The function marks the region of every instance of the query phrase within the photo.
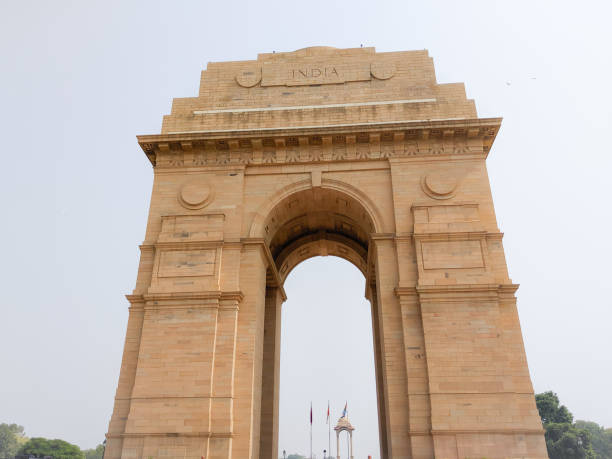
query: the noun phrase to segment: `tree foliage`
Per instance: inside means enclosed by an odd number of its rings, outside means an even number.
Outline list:
[[[550,391],[536,395],[536,402],[545,431],[546,445],[550,459],[612,459],[612,429],[605,429],[594,422],[578,421],[573,424],[573,415],[565,406],[561,405],[558,396],[554,393]]]
[[[578,428],[574,425],[569,423],[550,423],[544,426],[546,430],[545,437],[548,451],[550,459],[597,459],[591,445],[591,437],[588,431]]]
[[[585,430],[589,432],[591,436],[591,441],[592,447],[598,459],[612,459],[612,429],[610,428],[606,429],[594,422],[577,420],[575,424],[577,428]]]
[[[90,449],[82,451],[85,455],[85,459],[103,459],[104,451],[104,445],[100,444],[94,449]]]
[[[69,443],[58,439],[50,440],[38,437],[29,439],[19,450],[18,454],[28,454],[38,456],[53,456],[54,459],[84,459],[85,457],[83,453],[78,446]]]
[[[12,458],[18,451],[25,438],[24,431],[24,427],[16,424],[8,424],[2,423],[0,426],[0,458]]]
[[[551,423],[557,423],[561,424],[566,423],[572,424],[573,420],[573,416],[565,406],[560,404],[558,396],[551,391],[548,391],[540,394],[536,394],[536,402],[542,421],[544,425]]]

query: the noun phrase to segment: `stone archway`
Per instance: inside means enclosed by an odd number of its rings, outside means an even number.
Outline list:
[[[547,457],[542,428],[534,400],[516,307],[515,286],[508,276],[500,232],[497,226],[485,163],[502,120],[477,117],[474,102],[466,98],[463,84],[437,84],[432,61],[426,51],[378,53],[372,48],[341,50],[318,46],[289,53],[262,54],[254,61],[211,63],[203,73],[198,97],[176,99],[159,135],[140,136],[138,141],[154,168],[154,182],[146,234],[134,293],[128,296],[130,311],[120,377],[107,439],[106,458],[277,458],[280,308],[285,298],[283,283],[290,270],[307,257],[332,253],[353,262],[366,276],[366,296],[371,303],[382,458]]]
[[[376,301],[372,296],[376,282],[375,268],[376,263],[369,250],[371,237],[382,224],[374,215],[380,215],[373,203],[369,202],[357,192],[347,193],[345,189],[351,190],[350,186],[339,183],[329,186],[323,185],[314,187],[308,184],[290,194],[283,192],[270,200],[275,206],[266,205],[266,215],[253,236],[262,236],[274,262],[274,268],[278,273],[282,285],[293,268],[306,259],[318,256],[337,256],[354,264],[366,277],[366,295],[372,306],[373,336],[379,336]],[[280,332],[282,296],[277,293],[278,289],[274,281],[269,281],[266,290],[266,301],[262,378],[260,457],[278,457],[278,408],[280,357]],[[384,384],[382,379],[380,346],[375,339],[374,354],[379,412],[379,424],[381,445],[385,440],[386,432]],[[361,202],[366,202],[367,208]]]

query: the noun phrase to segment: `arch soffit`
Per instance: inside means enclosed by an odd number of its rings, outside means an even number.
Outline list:
[[[265,237],[264,230],[264,224],[268,216],[273,210],[278,205],[284,200],[295,193],[313,188],[310,180],[301,180],[287,185],[276,192],[265,202],[259,207],[253,219],[249,233],[249,237],[254,238],[261,238]],[[345,182],[333,179],[322,178],[321,183],[322,188],[334,190],[348,195],[354,199],[363,206],[373,223],[375,233],[383,232],[383,219],[381,214],[374,202],[364,193],[356,187]]]
[[[323,231],[317,234],[304,236],[299,239],[294,241],[279,254],[276,261],[282,284],[285,281],[293,269],[303,261],[318,256],[335,256],[346,260],[356,266],[365,277],[367,277],[367,254],[363,248],[352,240],[342,235],[336,234],[328,234]]]

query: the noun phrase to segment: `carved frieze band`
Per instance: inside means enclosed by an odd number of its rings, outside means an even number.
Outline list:
[[[168,168],[234,164],[235,165],[340,161],[346,161],[425,156],[481,154],[488,152],[486,139],[495,136],[496,130],[488,126],[469,129],[435,129],[394,132],[366,133],[351,135],[318,135],[252,139],[223,139],[182,142],[142,143],[142,147],[155,165]]]

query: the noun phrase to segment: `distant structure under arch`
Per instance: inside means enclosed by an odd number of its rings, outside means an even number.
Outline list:
[[[349,439],[349,455],[350,459],[354,459],[353,448],[353,432],[355,429],[350,422],[346,415],[338,419],[337,425],[334,428],[336,435],[337,454],[336,457],[337,459],[341,459],[340,436],[341,432],[347,432]]]

